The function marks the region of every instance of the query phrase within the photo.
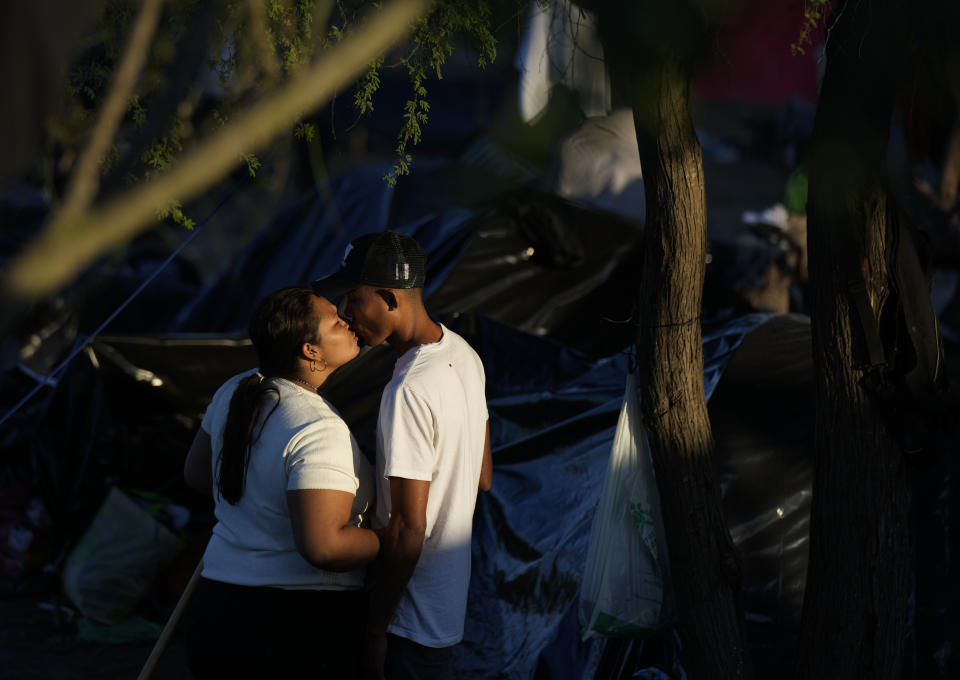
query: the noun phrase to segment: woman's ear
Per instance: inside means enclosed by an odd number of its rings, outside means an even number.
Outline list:
[[[312,343],[308,342],[303,342],[301,350],[302,354],[306,359],[311,360],[318,360],[318,350],[317,346]]]

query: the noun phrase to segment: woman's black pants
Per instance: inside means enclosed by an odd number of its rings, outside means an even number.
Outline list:
[[[348,679],[357,677],[366,611],[366,600],[362,591],[296,590],[234,585],[201,578],[184,618],[183,627],[189,666],[195,678],[273,678],[296,677]]]

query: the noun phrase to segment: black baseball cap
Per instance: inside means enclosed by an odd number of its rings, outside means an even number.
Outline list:
[[[316,294],[329,298],[339,296],[360,285],[367,285],[383,288],[404,289],[423,288],[425,281],[426,253],[415,238],[389,230],[363,235],[353,240],[347,247],[339,269],[332,275],[312,282],[311,287]]]

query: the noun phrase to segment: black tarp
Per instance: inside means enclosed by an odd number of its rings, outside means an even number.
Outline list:
[[[213,284],[183,309],[173,327],[176,337],[136,336],[99,338],[59,385],[42,421],[17,423],[18,433],[5,432],[33,452],[37,476],[63,522],[75,525],[62,538],[81,531],[108,484],[156,489],[180,499],[191,499],[181,480],[182,459],[206,402],[223,379],[254,364],[254,356],[242,333],[251,308],[263,294],[280,286],[306,281],[335,269],[351,237],[389,226],[420,238],[429,252],[428,307],[474,345],[485,364],[495,463],[493,491],[478,499],[466,638],[457,651],[457,666],[462,677],[592,678],[606,643],[580,641],[575,607],[591,521],[599,495],[628,367],[640,257],[638,225],[592,212],[536,192],[516,193],[481,211],[439,207],[427,187],[405,189],[402,210],[396,204],[398,193],[380,179],[384,168],[368,168],[334,180],[335,210],[312,192],[282,212]],[[724,505],[735,542],[744,553],[744,603],[760,670],[783,671],[799,617],[805,567],[810,488],[811,373],[807,321],[751,315],[704,326],[705,387],[715,428]],[[375,347],[335,374],[331,394],[367,454],[372,455],[375,411],[395,358],[387,347]]]
[[[503,678],[591,678],[604,648],[604,641],[580,642],[577,619],[577,599],[590,530],[613,438],[630,357],[624,352],[596,360],[549,338],[538,337],[480,315],[470,313],[440,317],[475,346],[485,366],[495,465],[493,491],[480,496],[475,517],[472,576],[464,643],[457,649],[457,669],[466,677]],[[117,462],[108,469],[128,484],[142,488],[151,480],[168,494],[177,482],[184,452],[207,399],[222,379],[255,363],[249,342],[216,338],[137,338],[107,337],[94,344],[99,396],[111,414],[95,437],[102,455],[113,454]],[[367,455],[372,455],[376,395],[388,379],[394,358],[388,348],[370,349],[336,378],[330,397],[346,417]],[[705,331],[705,387],[710,395],[743,335],[767,318],[758,314]]]
[[[401,209],[393,205],[398,193],[381,180],[383,169],[374,167],[348,174],[333,182],[334,209],[312,191],[282,212],[178,317],[173,329],[200,337],[108,337],[94,343],[88,369],[74,371],[97,398],[79,399],[84,389],[66,380],[58,392],[76,395],[47,419],[65,418],[73,425],[66,432],[87,431],[85,444],[92,453],[72,472],[87,475],[87,498],[104,493],[106,480],[135,487],[154,486],[169,494],[178,488],[182,458],[206,401],[222,380],[254,363],[252,350],[242,336],[251,308],[264,293],[284,285],[306,282],[337,267],[345,245],[356,235],[388,226],[416,236],[429,252],[428,306],[476,347],[487,372],[495,466],[494,490],[478,500],[473,573],[466,638],[458,653],[458,668],[472,677],[592,677],[605,642],[580,643],[576,613],[578,586],[584,565],[591,519],[602,483],[629,361],[625,352],[635,333],[634,305],[641,261],[639,225],[531,191],[509,195],[481,212],[447,207],[427,210],[435,201],[428,188],[406,185]],[[370,348],[333,378],[331,394],[365,451],[371,456],[379,391],[391,375],[394,358],[388,347]],[[736,344],[765,317],[752,316],[704,330],[705,386],[709,396]],[[66,465],[78,442],[61,439],[37,444],[45,460]],[[61,505],[60,512],[82,531],[82,514]]]
[[[724,511],[732,537],[743,558],[743,590],[747,628],[757,668],[786,672],[791,668],[789,659],[799,626],[807,567],[809,519],[811,497],[814,412],[810,326],[808,317],[798,315],[774,316],[747,336],[727,366],[722,379],[708,405],[716,443]]]
[[[465,641],[457,650],[457,667],[464,677],[544,678],[589,678],[604,652],[604,641],[580,642],[576,615],[578,586],[584,566],[590,527],[611,445],[629,358],[624,352],[596,360],[549,338],[537,337],[480,315],[468,313],[441,318],[475,345],[486,367],[495,461],[493,490],[479,498],[474,528],[473,567]],[[800,615],[806,564],[811,472],[812,392],[808,320],[801,316],[771,317],[755,315],[717,326],[704,327],[705,383],[716,442],[724,509],[733,539],[743,557],[743,595],[749,635],[761,678],[787,672]],[[249,342],[217,338],[112,338],[103,338],[92,347],[99,370],[84,373],[82,386],[64,387],[61,399],[76,408],[76,420],[60,434],[79,442],[90,411],[110,411],[95,439],[101,457],[112,451],[120,462],[109,471],[136,486],[152,482],[168,491],[179,479],[183,453],[208,397],[222,379],[255,363]],[[947,482],[928,468],[923,474],[927,523],[919,529],[917,542],[918,598],[914,604],[915,645],[926,667],[949,653],[944,635],[949,629],[940,597],[952,588],[948,533],[954,530],[949,511],[953,503]],[[372,348],[337,377],[332,395],[370,456],[378,391],[389,376],[394,356],[388,348]]]
[[[630,345],[634,333],[628,322],[639,281],[641,231],[636,223],[611,215],[597,213],[532,189],[508,195],[478,212],[446,206],[426,182],[406,182],[400,191],[381,180],[386,169],[377,165],[344,175],[332,181],[333,203],[325,203],[314,190],[281,212],[225,269],[218,279],[186,306],[171,325],[171,331],[194,333],[243,333],[254,305],[263,295],[282,286],[308,282],[337,268],[349,241],[363,233],[390,228],[416,237],[428,253],[426,296],[433,312],[451,314],[476,311],[537,335],[546,335],[598,357]]]
[[[602,653],[604,641],[580,642],[577,618],[579,584],[585,564],[589,534],[614,436],[629,360],[625,353],[594,361],[545,339],[509,332],[501,326],[488,322],[479,325],[480,333],[468,336],[482,356],[488,377],[488,407],[492,417],[495,469],[493,490],[479,498],[473,548],[473,567],[465,642],[458,650],[457,667],[467,677],[514,678],[591,678]],[[744,335],[768,317],[756,314],[704,332],[705,388],[708,396],[717,384],[726,364]]]

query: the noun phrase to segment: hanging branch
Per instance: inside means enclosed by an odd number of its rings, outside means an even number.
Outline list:
[[[135,22],[131,36],[122,56],[108,95],[91,133],[89,142],[78,161],[67,190],[64,202],[59,212],[63,220],[82,214],[91,204],[99,187],[100,164],[111,144],[128,107],[135,84],[146,60],[147,54],[160,17],[163,0],[144,0]]]
[[[265,8],[262,0],[247,0],[247,11],[249,22],[249,28],[263,71],[270,83],[280,76],[281,66],[278,59],[267,28],[264,12]]]
[[[331,48],[312,66],[297,73],[271,96],[266,97],[181,158],[167,171],[99,207],[74,215],[58,212],[21,255],[10,264],[4,276],[3,294],[16,305],[5,306],[0,321],[0,329],[12,322],[10,310],[48,294],[66,283],[101,253],[124,242],[151,224],[158,212],[174,200],[185,201],[203,192],[241,162],[243,155],[261,148],[282,132],[291,128],[300,117],[321,105],[365,70],[373,60],[409,33],[417,19],[425,14],[431,3],[427,0],[396,0],[374,14],[356,31]]]

